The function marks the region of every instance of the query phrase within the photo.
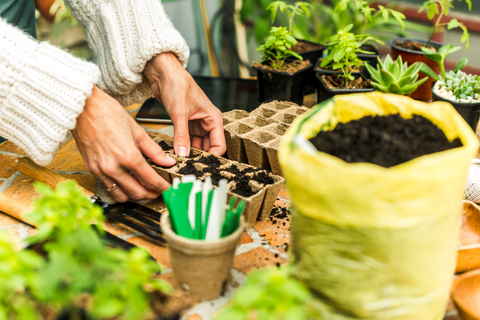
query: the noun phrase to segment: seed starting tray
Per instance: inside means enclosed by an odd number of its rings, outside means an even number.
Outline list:
[[[281,139],[287,129],[292,123],[296,117],[309,110],[308,108],[299,106],[291,102],[284,102],[274,101],[262,105],[250,113],[243,110],[233,110],[223,114],[224,122],[224,129],[227,146],[227,153],[229,159],[243,163],[247,163],[253,166],[271,171],[277,175],[282,175],[279,164],[278,157],[278,150]]]
[[[189,157],[180,157],[174,154],[173,149],[173,144],[171,140],[164,140],[160,137],[153,137],[154,141],[159,144],[166,153],[175,158],[177,162],[175,166],[166,168],[155,165],[149,159],[148,161],[157,173],[170,183],[177,177],[180,178],[185,175],[192,174],[196,176],[200,180],[204,181],[207,176],[211,177],[214,187],[217,186],[220,179],[228,179],[227,191],[229,199],[233,196],[239,199],[243,199],[246,203],[244,211],[245,220],[249,228],[253,227],[257,219],[263,220],[268,218],[276,200],[284,181],[283,177],[278,176],[264,170],[256,168],[252,166],[209,154],[200,150],[192,148]]]

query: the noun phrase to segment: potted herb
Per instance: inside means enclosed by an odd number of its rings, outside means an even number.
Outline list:
[[[278,11],[285,14],[288,20],[288,31],[293,34],[294,20],[296,16],[301,16],[310,17],[310,10],[312,6],[309,2],[296,2],[293,4],[288,4],[283,1],[274,1],[267,6],[265,10],[270,11],[271,21],[273,23],[277,16]],[[303,57],[303,60],[309,60],[313,64],[321,57],[325,46],[306,40],[297,39],[297,45],[292,46],[291,50]]]
[[[403,95],[409,95],[416,90],[418,86],[424,83],[429,78],[427,77],[417,80],[419,76],[419,72],[422,66],[422,63],[415,63],[408,67],[406,62],[403,62],[401,56],[398,56],[395,61],[392,60],[390,55],[387,55],[383,62],[378,57],[378,64],[376,69],[368,64],[366,64],[366,68],[371,76],[372,80],[371,85],[378,90],[385,93],[391,93]]]
[[[427,66],[422,66],[422,71],[436,81],[431,89],[433,101],[445,101],[451,103],[456,110],[461,115],[474,131],[476,130],[480,116],[480,77],[477,75],[465,74],[462,70],[467,64],[469,59],[465,58],[458,62],[453,71],[447,73],[445,69],[444,63],[448,54],[460,50],[460,46],[453,47],[449,44],[439,48],[438,53],[422,47],[426,57],[437,64],[441,73],[437,74]]]
[[[318,90],[318,101],[320,102],[328,99],[337,94],[344,94],[375,91],[369,82],[359,71],[364,62],[358,58],[357,53],[369,53],[360,48],[365,42],[374,38],[368,35],[355,35],[349,32],[354,25],[350,25],[336,34],[332,36],[328,45],[328,56],[321,61],[320,68],[328,68],[334,72],[318,72],[318,67],[316,70],[316,75],[320,83]]]
[[[415,38],[394,38],[389,41],[391,48],[392,57],[395,59],[397,56],[402,55],[402,59],[408,63],[409,65],[417,61],[426,64],[437,74],[440,72],[439,66],[427,58],[421,48],[426,48],[433,51],[437,51],[443,44],[432,41],[434,35],[440,27],[445,27],[449,30],[457,28],[461,28],[463,32],[461,39],[461,43],[466,43],[467,50],[469,46],[469,34],[465,25],[456,19],[452,19],[448,22],[442,22],[442,19],[445,18],[453,7],[454,0],[426,0],[419,10],[419,13],[427,10],[428,18],[431,20],[437,17],[428,40]],[[430,78],[412,94],[412,98],[424,101],[429,101],[432,97],[431,90],[431,86],[434,79]],[[471,0],[466,0],[470,11],[472,5]],[[419,75],[423,77],[424,73]]]
[[[257,70],[257,80],[259,103],[269,102],[274,100],[289,101],[302,105],[304,89],[307,83],[309,72],[313,67],[309,60],[304,61],[300,55],[291,51],[291,47],[297,44],[297,40],[293,36],[285,27],[272,27],[269,35],[264,44],[260,45],[256,50],[264,53],[262,63],[254,62],[251,66]],[[295,57],[299,59],[294,61],[285,61],[290,57]]]

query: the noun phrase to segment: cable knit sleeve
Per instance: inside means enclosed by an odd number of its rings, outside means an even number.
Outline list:
[[[101,70],[101,76],[98,84],[100,88],[114,97],[124,106],[142,102],[153,95],[151,89],[142,72],[147,62],[157,55],[163,52],[173,52],[185,68],[189,55],[189,49],[184,39],[174,27],[165,12],[160,0],[66,0],[65,2],[75,16],[85,27],[89,44],[93,54],[94,61]]]
[[[82,112],[86,99],[91,95],[92,89],[99,76],[99,70],[95,65],[74,57],[62,50],[50,44],[38,42],[17,28],[0,19],[0,135],[10,140],[24,150],[37,163],[41,165],[48,164],[53,158],[70,130],[75,128],[77,116]]]

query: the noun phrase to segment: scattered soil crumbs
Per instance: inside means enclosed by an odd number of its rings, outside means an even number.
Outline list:
[[[162,149],[164,151],[168,151],[173,150],[173,146],[169,145],[169,144],[162,140],[158,144]]]
[[[331,131],[323,131],[310,140],[318,150],[335,156],[349,163],[362,162],[372,163],[388,168],[408,161],[421,156],[462,146],[461,142],[458,138],[450,142],[439,128],[429,120],[416,114],[410,119],[404,119],[399,114],[384,116],[369,116],[345,124],[340,123]]]
[[[270,71],[274,71],[278,72],[279,71],[289,73],[294,73],[307,67],[311,65],[309,60],[301,61],[303,60],[296,60],[294,61],[288,62],[288,61],[284,63],[281,70],[274,69],[273,67],[256,62],[253,62],[252,66],[256,68],[260,68],[264,70]]]
[[[290,50],[297,53],[301,53],[323,48],[323,46],[319,44],[311,43],[303,41],[298,41],[297,44],[298,45],[292,46]]]
[[[285,227],[285,221],[290,221],[290,208],[281,207],[279,206],[275,206],[272,210],[268,219],[272,222],[273,225],[280,224],[284,225]]]
[[[223,165],[222,164],[218,158],[212,155],[207,155],[209,156],[203,156],[197,161],[211,167],[217,167],[221,165]]]
[[[257,193],[258,191],[257,192],[253,191],[253,190],[249,183],[250,179],[249,177],[243,176],[236,180],[236,185],[234,189],[231,192],[247,198]]]
[[[365,80],[361,77],[357,77],[356,79],[352,81],[353,80],[348,81],[348,85],[346,86],[345,84],[347,79],[339,74],[333,74],[331,75],[323,75],[322,77],[325,82],[329,88],[334,89],[360,89],[371,88],[370,83],[370,82]]]
[[[398,41],[397,39],[396,45],[402,48],[410,50],[418,51],[422,52],[421,48],[424,47],[432,50],[436,52],[437,50],[436,48],[432,46],[428,46],[428,48],[426,45],[419,42],[411,41],[412,40]]]

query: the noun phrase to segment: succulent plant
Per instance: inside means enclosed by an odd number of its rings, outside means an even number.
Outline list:
[[[388,54],[382,62],[378,57],[378,62],[377,69],[374,68],[367,63],[366,67],[370,74],[373,80],[371,83],[376,89],[382,92],[404,95],[408,95],[415,91],[417,87],[424,83],[427,79],[427,76],[417,81],[418,77],[418,73],[422,67],[422,63],[415,63],[408,67],[406,61],[404,64],[400,55],[394,62]]]
[[[480,76],[476,75],[468,75],[461,70],[457,70],[448,72],[444,78],[443,77],[436,82],[434,90],[436,93],[447,99],[459,102],[467,103],[476,102],[480,99]]]

